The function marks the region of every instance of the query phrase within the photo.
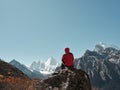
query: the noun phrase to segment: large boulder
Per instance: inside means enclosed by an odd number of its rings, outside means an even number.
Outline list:
[[[47,79],[46,79],[42,81],[48,85],[50,90],[91,90],[91,86],[89,77],[87,73],[81,70],[73,69],[75,70],[71,70],[63,69],[65,70],[61,70],[55,73],[50,77]]]

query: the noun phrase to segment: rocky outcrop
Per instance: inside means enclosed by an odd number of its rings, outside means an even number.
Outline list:
[[[49,90],[91,90],[90,80],[88,74],[81,70],[79,70],[73,69],[75,70],[70,71],[72,70],[63,70],[59,71],[56,73],[55,73],[49,78],[45,80],[44,79],[44,83],[46,83],[51,89]]]
[[[34,90],[91,90],[91,86],[90,81],[88,74],[87,75],[84,71],[80,70],[76,70],[76,69],[71,71],[71,70],[64,69],[66,70],[61,70],[55,73],[50,77],[48,79],[42,80],[34,80],[34,83],[33,83],[29,89],[30,89],[31,90],[30,88],[37,88]]]

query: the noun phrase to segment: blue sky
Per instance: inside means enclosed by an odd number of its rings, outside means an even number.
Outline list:
[[[88,49],[93,50],[96,43],[101,42],[103,42],[109,44],[114,44],[118,46],[119,48],[120,44],[120,39],[119,41],[120,35],[120,0],[0,0],[0,58],[1,58],[9,62],[13,59],[15,59],[21,62],[22,63],[29,65],[34,61],[42,60],[46,60],[51,56],[52,56],[59,61],[61,60],[61,57],[64,52],[64,48],[66,47],[70,47],[72,53],[74,54],[75,58],[79,58],[80,56],[84,54],[85,50]]]

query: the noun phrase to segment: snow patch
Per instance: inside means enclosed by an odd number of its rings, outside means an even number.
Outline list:
[[[105,72],[101,71],[99,72],[102,79],[102,80],[106,80],[105,77],[104,73]]]
[[[101,42],[100,42],[96,44],[94,51],[99,52],[100,52],[106,49],[107,48],[113,48],[117,50],[120,50],[120,48],[115,45],[109,45],[105,43]]]
[[[108,60],[112,63],[119,64],[120,62],[120,60],[111,58]]]

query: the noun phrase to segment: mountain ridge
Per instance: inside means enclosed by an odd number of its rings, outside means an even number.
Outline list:
[[[81,69],[85,71],[89,74],[91,80],[92,86],[98,87],[99,88],[103,88],[98,90],[107,90],[105,89],[107,86],[107,89],[110,81],[114,86],[112,87],[118,87],[116,86],[120,84],[120,51],[120,50],[113,47],[105,47],[105,45],[104,45],[100,46],[99,44],[99,50],[97,45],[97,49],[95,45],[95,49],[93,51],[87,50],[86,51],[83,56],[78,59],[75,60],[75,67],[79,69]],[[116,84],[112,83],[116,81],[119,82],[119,83],[115,85]],[[109,88],[109,90],[113,90],[115,88]],[[115,90],[119,90],[118,88]],[[104,48],[102,47],[104,46]]]

